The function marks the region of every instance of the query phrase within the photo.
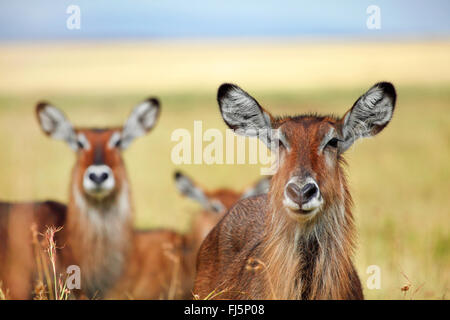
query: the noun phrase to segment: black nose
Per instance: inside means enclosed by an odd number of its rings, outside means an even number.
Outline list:
[[[288,197],[294,202],[300,206],[307,203],[318,194],[318,189],[317,185],[313,183],[309,183],[304,186],[301,188],[295,183],[289,183],[286,187],[286,192]]]
[[[99,185],[102,183],[106,180],[107,180],[109,176],[108,173],[104,172],[99,174],[94,173],[90,173],[89,175],[89,179],[93,181],[95,183]]]
[[[303,187],[301,191],[302,193],[302,204],[308,203],[309,201],[317,195],[318,191],[317,185],[314,183],[308,183]]]
[[[299,186],[297,184],[293,183],[289,183],[286,187],[286,192],[288,197],[294,202],[299,205],[301,205],[301,190]]]

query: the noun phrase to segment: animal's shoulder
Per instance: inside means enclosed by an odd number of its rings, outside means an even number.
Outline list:
[[[52,225],[56,227],[60,227],[65,225],[67,217],[67,206],[62,203],[54,201],[45,201],[43,202],[35,203],[33,208],[34,220],[37,222],[38,226],[48,226]]]
[[[225,242],[232,245],[233,249],[238,251],[251,242],[257,241],[263,234],[264,230],[264,224],[266,213],[267,195],[261,195],[244,199],[243,199],[236,203],[229,211],[222,220],[218,226],[220,230],[219,239],[220,242]]]

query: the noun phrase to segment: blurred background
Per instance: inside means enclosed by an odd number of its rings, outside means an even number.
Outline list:
[[[162,102],[161,118],[152,132],[134,143],[124,154],[132,186],[137,228],[162,227],[185,231],[199,206],[179,196],[172,179],[174,169],[180,169],[207,188],[229,187],[241,191],[260,178],[258,165],[174,165],[170,157],[172,148],[171,133],[178,128],[193,130],[193,120],[203,120],[203,129],[214,128],[225,130],[215,99],[218,86],[224,82],[235,82],[256,97],[260,103],[275,115],[309,112],[344,114],[358,97],[376,82],[383,80],[393,82],[398,91],[397,107],[391,125],[377,137],[360,143],[347,154],[350,187],[354,198],[359,240],[356,258],[357,267],[368,299],[447,299],[450,282],[450,18],[450,1],[323,1],[317,2],[289,1],[194,1],[168,0],[164,1],[50,0],[33,1],[0,1],[0,199],[11,201],[42,199],[67,201],[70,171],[75,159],[73,152],[63,143],[50,140],[41,133],[34,114],[35,102],[45,99],[64,110],[76,126],[109,126],[122,124],[135,104],[151,95],[158,96]],[[381,290],[369,290],[365,285],[368,275],[366,270],[371,264],[381,267]],[[400,289],[410,284],[408,292]]]

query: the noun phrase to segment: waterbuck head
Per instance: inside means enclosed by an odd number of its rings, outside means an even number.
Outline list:
[[[309,115],[278,117],[273,117],[269,112],[262,108],[256,100],[238,86],[231,84],[223,84],[218,91],[218,101],[223,119],[229,127],[239,134],[249,136],[257,136],[264,141],[269,148],[278,153],[279,159],[279,169],[273,177],[269,199],[279,212],[284,212],[290,217],[298,221],[308,221],[327,209],[334,205],[344,206],[348,192],[342,167],[343,160],[342,155],[357,139],[376,135],[387,126],[393,115],[396,99],[396,93],[392,84],[385,82],[381,82],[376,84],[360,97],[343,117]]]
[[[221,188],[212,190],[208,190],[195,183],[191,178],[179,171],[176,171],[174,175],[175,183],[177,188],[181,194],[197,202],[201,205],[203,210],[199,216],[194,222],[194,232],[200,232],[202,240],[219,221],[228,210],[240,199],[261,194],[268,192],[270,182],[270,178],[263,178],[254,185],[248,188],[242,193],[226,188]]]
[[[128,147],[135,138],[142,136],[153,128],[158,118],[160,107],[157,98],[150,98],[135,107],[122,128],[107,128],[103,129],[85,128],[74,128],[62,111],[46,102],[38,103],[36,109],[38,121],[44,133],[56,140],[63,140],[76,152],[77,160],[73,173],[72,185],[88,200],[95,202],[101,202],[112,197],[120,191],[126,178],[126,174],[121,152]]]

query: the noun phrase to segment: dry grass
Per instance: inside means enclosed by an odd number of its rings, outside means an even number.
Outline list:
[[[40,132],[32,109],[36,101],[45,98],[64,109],[74,123],[85,125],[110,125],[122,123],[135,103],[151,94],[161,96],[162,114],[159,123],[150,135],[137,141],[125,153],[135,203],[136,223],[138,227],[169,227],[185,231],[191,217],[186,213],[196,209],[195,205],[179,196],[172,180],[172,173],[177,167],[170,161],[170,150],[176,144],[169,139],[175,128],[193,129],[193,120],[203,120],[204,129],[215,127],[225,130],[215,100],[216,89],[223,80],[237,82],[257,97],[275,115],[308,112],[343,114],[360,94],[376,81],[389,80],[397,86],[399,98],[393,121],[381,136],[359,143],[348,152],[350,185],[354,198],[359,240],[356,262],[364,287],[368,276],[365,272],[369,265],[379,265],[382,271],[381,290],[364,290],[368,299],[438,299],[447,297],[450,280],[449,188],[450,172],[450,43],[436,43],[410,44],[377,43],[371,44],[257,44],[148,44],[43,46],[38,49],[25,46],[5,47],[0,50],[0,147],[0,196],[7,200],[52,199],[66,201],[70,171],[75,156],[63,143],[51,141]],[[247,165],[192,165],[181,168],[211,188],[225,186],[241,189],[258,178],[259,167]]]
[[[58,249],[55,239],[55,234],[61,230],[61,228],[47,227],[44,234],[39,234],[35,225],[32,225],[31,229],[32,235],[32,243],[36,262],[37,278],[34,288],[34,293],[33,298],[36,300],[67,300],[70,295],[70,291],[66,285],[66,277],[57,272],[57,250]],[[38,239],[42,237],[41,241]]]
[[[164,255],[173,263],[173,267],[172,276],[168,288],[168,292],[167,297],[162,297],[162,299],[173,300],[175,299],[177,291],[180,287],[180,267],[181,257],[176,253],[174,252],[172,243],[164,243]]]
[[[3,284],[0,280],[0,300],[7,300],[8,298],[8,290],[3,288]]]

